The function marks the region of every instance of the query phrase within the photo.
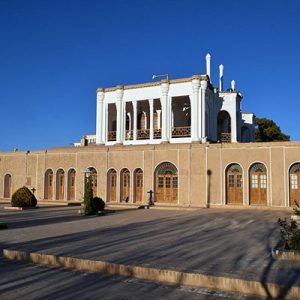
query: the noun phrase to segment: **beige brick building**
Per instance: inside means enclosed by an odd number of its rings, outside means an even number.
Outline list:
[[[0,174],[2,181],[0,188],[0,195],[4,198],[9,198],[12,192],[24,185],[35,189],[38,200],[42,199],[72,201],[80,201],[83,197],[85,171],[89,170],[93,179],[94,194],[99,196],[109,203],[122,203],[126,205],[132,203],[147,203],[149,195],[148,191],[153,190],[155,194],[156,205],[180,206],[189,207],[201,207],[217,205],[228,205],[286,207],[291,205],[296,200],[300,200],[300,189],[299,185],[300,173],[300,142],[277,142],[275,143],[198,144],[127,145],[115,145],[110,147],[101,145],[82,147],[59,148],[46,151],[14,152],[0,153]]]

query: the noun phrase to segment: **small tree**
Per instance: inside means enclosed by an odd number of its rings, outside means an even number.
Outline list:
[[[90,215],[95,213],[92,202],[93,197],[92,184],[91,179],[90,177],[86,177],[85,179],[85,183],[84,200],[84,214],[86,215]]]

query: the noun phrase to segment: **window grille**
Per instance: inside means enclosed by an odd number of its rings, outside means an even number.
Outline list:
[[[157,174],[161,175],[170,174],[176,175],[177,174],[177,170],[176,166],[171,163],[167,162],[165,162],[158,166],[157,170]]]
[[[252,175],[252,188],[258,188],[258,175]]]
[[[294,174],[291,174],[291,189],[298,189],[298,176]]]

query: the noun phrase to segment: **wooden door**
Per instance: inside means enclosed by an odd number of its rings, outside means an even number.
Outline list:
[[[129,171],[124,171],[123,173],[122,171],[122,175],[121,182],[122,180],[121,193],[121,197],[120,201],[123,202],[129,202],[130,196],[130,175]]]
[[[258,169],[250,173],[250,204],[253,205],[267,205],[267,174],[265,170],[261,169]]]
[[[116,202],[116,191],[117,179],[116,172],[110,172],[109,175],[109,201],[114,202]]]
[[[4,178],[4,198],[10,198],[11,196],[11,175],[7,174],[6,174]]]
[[[76,175],[75,171],[71,171],[69,177],[70,175],[69,180],[69,200],[75,200],[75,173]]]
[[[58,200],[64,200],[64,178],[65,180],[64,172],[62,172],[58,174]]]
[[[96,197],[97,195],[97,174],[98,173],[94,172],[90,174],[91,178],[91,182],[92,192],[93,197]]]
[[[53,172],[48,172],[47,177],[47,199],[53,199]]]
[[[173,202],[177,202],[178,188],[178,179],[177,175],[171,174],[162,174],[164,175],[159,175],[157,176],[156,185],[156,201],[159,202],[169,202],[167,203]]]
[[[243,204],[243,183],[241,170],[238,168],[231,169],[230,167],[227,172],[226,181],[226,200],[227,204]]]
[[[142,202],[143,198],[143,172],[141,171],[137,171],[135,175],[135,202]]]
[[[295,204],[295,200],[300,206],[300,186],[299,188],[300,180],[300,170],[298,170],[290,174],[290,206],[294,206]]]

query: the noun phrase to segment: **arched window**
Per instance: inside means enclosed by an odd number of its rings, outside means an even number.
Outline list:
[[[134,202],[142,202],[143,200],[143,173],[142,169],[139,168],[134,171]]]
[[[264,164],[260,163],[255,163],[255,164],[251,166],[249,173],[250,179],[250,204],[253,205],[267,205],[267,170]]]
[[[50,169],[49,169],[45,172],[44,187],[44,198],[48,200],[52,200],[53,198],[53,171]]]
[[[175,165],[169,162],[164,162],[157,166],[156,170],[155,171],[155,182],[156,202],[160,202],[165,203],[163,202],[172,203],[177,203],[178,199],[178,171]]]
[[[229,165],[226,171],[226,203],[229,204],[243,204],[243,179],[242,170],[239,164],[232,164],[230,165]]]
[[[122,169],[120,174],[121,176],[120,196],[120,202],[124,202],[128,203],[130,200],[130,173],[128,169],[124,168],[125,169]]]
[[[115,202],[117,201],[116,196],[117,177],[117,173],[115,169],[110,169],[107,174],[107,202]]]
[[[10,198],[11,196],[12,184],[11,180],[11,176],[10,174],[6,174],[4,177],[4,198]]]
[[[56,173],[56,199],[59,200],[64,200],[65,192],[65,173],[63,169],[59,169]]]
[[[67,199],[70,200],[75,200],[75,186],[76,180],[75,182],[76,177],[76,173],[75,169],[70,169],[68,172],[68,192]]]
[[[295,200],[300,206],[300,163],[296,163],[292,165],[289,171],[290,185],[289,183],[290,189],[290,198],[289,200],[290,206],[294,206],[295,204]]]

